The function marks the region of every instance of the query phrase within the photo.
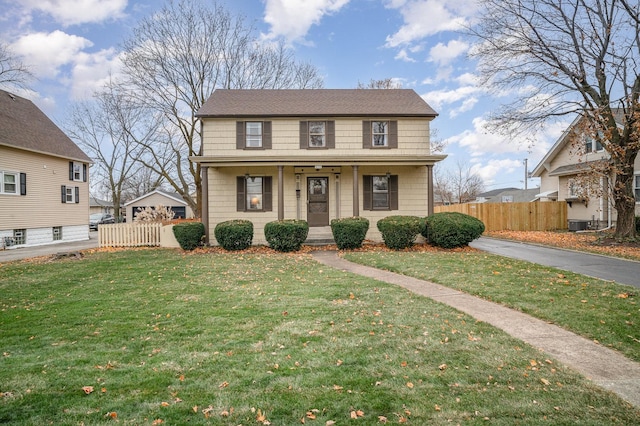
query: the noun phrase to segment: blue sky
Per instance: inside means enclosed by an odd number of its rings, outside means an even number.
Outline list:
[[[533,169],[569,122],[555,123],[536,136],[536,143],[532,146],[488,133],[483,128],[492,109],[509,98],[508,92],[494,98],[475,78],[475,63],[466,57],[472,42],[465,37],[461,29],[474,22],[476,7],[473,0],[220,0],[230,11],[243,15],[255,25],[258,36],[265,41],[284,39],[295,51],[296,58],[310,62],[320,70],[326,88],[353,88],[372,79],[393,78],[405,88],[415,89],[440,115],[431,125],[447,143],[444,153],[450,155],[439,167],[456,168],[459,163],[471,168],[482,177],[488,190],[506,187],[524,188],[524,158],[528,159],[529,170]],[[86,98],[105,81],[109,72],[117,72],[119,47],[141,16],[150,16],[163,2],[155,0],[0,0],[0,39],[9,45],[33,71],[38,79],[32,85],[32,91],[17,94],[31,99],[57,123],[62,123],[68,114],[70,103]],[[536,187],[539,181],[530,178],[528,188]]]

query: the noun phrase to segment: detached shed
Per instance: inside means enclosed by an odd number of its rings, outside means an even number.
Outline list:
[[[154,208],[158,206],[170,207],[174,214],[174,219],[188,219],[193,218],[193,212],[179,194],[175,193],[167,192],[160,190],[155,190],[124,204],[126,211],[126,219],[128,223],[133,221],[138,213],[140,211],[147,207]]]

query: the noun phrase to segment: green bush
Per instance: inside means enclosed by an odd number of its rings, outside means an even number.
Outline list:
[[[485,228],[483,222],[476,218],[468,215],[456,212],[443,212],[441,213],[436,213],[426,218],[426,226],[422,234],[430,244],[444,248],[452,248],[467,245],[472,241],[478,238],[484,232]]]
[[[331,222],[331,230],[338,249],[352,249],[362,247],[362,245],[369,227],[369,220],[362,217],[348,217],[350,218],[333,219]]]
[[[309,227],[307,221],[291,219],[289,220],[273,221],[266,224],[264,228],[265,237],[270,247],[281,252],[298,251],[308,236]]]
[[[251,246],[253,238],[253,225],[251,221],[247,220],[232,220],[223,222],[217,224],[214,230],[214,234],[217,241],[225,250],[243,250]]]
[[[395,250],[411,247],[414,243],[417,236],[422,233],[424,226],[424,219],[414,216],[397,216],[389,216],[379,220],[377,223],[377,229],[381,232],[384,243],[389,248]]]
[[[200,222],[184,222],[173,225],[173,234],[183,250],[192,250],[202,245],[205,232],[205,226]]]

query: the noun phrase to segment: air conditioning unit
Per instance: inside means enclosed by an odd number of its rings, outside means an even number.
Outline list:
[[[573,232],[586,230],[588,229],[589,221],[585,220],[569,220],[568,223],[568,227],[569,231],[573,231]]]

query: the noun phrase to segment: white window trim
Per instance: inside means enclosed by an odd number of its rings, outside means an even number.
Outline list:
[[[309,121],[308,124],[309,131],[308,138],[308,148],[326,148],[326,121]],[[322,124],[322,132],[315,132],[315,133],[311,131],[312,123],[318,123]],[[316,145],[312,144],[312,136],[322,136],[322,145]]]
[[[4,171],[0,170],[0,194],[7,195],[20,195],[20,173],[12,171]],[[14,180],[15,192],[6,192],[5,187],[5,175],[14,175]]]
[[[390,122],[386,120],[377,120],[371,122],[371,147],[388,147],[389,143],[389,132]],[[375,123],[386,123],[384,133],[375,132],[374,130],[376,126]],[[380,135],[384,135],[384,144],[376,144],[375,142],[376,136]]]
[[[73,181],[76,182],[83,182],[83,164],[78,162],[73,162]]]
[[[66,186],[65,189],[65,202],[66,204],[70,204],[75,203],[75,187],[73,186]],[[71,196],[71,198],[68,197]]]
[[[264,129],[263,122],[257,121],[246,121],[245,124],[245,147],[250,148],[263,148],[263,137]],[[259,127],[259,134],[249,134],[249,126],[252,125],[256,125],[256,123]],[[257,141],[257,145],[250,144],[250,139]]]

